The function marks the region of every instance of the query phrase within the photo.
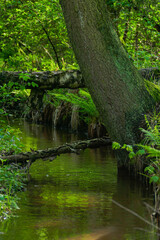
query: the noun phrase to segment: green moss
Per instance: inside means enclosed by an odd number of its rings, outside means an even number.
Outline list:
[[[156,102],[160,102],[160,86],[153,83],[147,80],[145,80],[145,85],[147,89],[147,90]]]

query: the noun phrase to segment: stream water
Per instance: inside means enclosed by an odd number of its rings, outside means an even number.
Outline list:
[[[125,174],[118,174],[115,159],[111,147],[102,147],[95,149],[88,149],[81,151],[79,155],[73,154],[64,154],[57,157],[53,162],[38,160],[30,167],[30,179],[25,191],[19,194],[19,204],[20,209],[16,211],[16,215],[0,224],[0,240],[59,240],[63,239],[72,240],[147,240],[155,239],[152,227],[143,222],[135,216],[114,204],[112,198],[127,208],[132,210],[150,222],[150,216],[143,202],[153,205],[153,197],[146,188],[136,181],[130,178]],[[20,129],[23,135],[22,137],[26,150],[33,149],[42,149],[57,146],[64,143],[86,138],[87,136],[70,134],[63,130],[57,131],[50,127],[33,124],[18,120],[13,122],[13,126]]]

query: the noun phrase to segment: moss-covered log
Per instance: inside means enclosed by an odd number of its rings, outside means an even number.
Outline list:
[[[97,138],[89,140],[80,141],[72,143],[67,143],[58,147],[53,148],[45,150],[40,150],[28,152],[23,152],[19,154],[11,155],[0,156],[1,159],[5,159],[7,160],[3,163],[6,164],[8,164],[13,162],[16,163],[25,163],[29,160],[30,163],[32,163],[38,159],[48,160],[52,160],[56,158],[56,156],[61,154],[68,153],[79,153],[79,150],[83,150],[87,148],[94,148],[102,146],[106,146],[111,144],[111,142],[110,138],[106,137],[102,137],[104,138]]]
[[[72,89],[81,88],[85,87],[81,72],[77,70],[69,70],[67,71],[61,71],[53,72],[55,71],[39,72],[30,72],[32,73],[26,72],[25,71],[24,76],[26,75],[28,79],[25,81],[23,80],[21,72],[11,72],[3,71],[5,72],[0,72],[0,85],[4,85],[2,84],[7,83],[10,81],[13,83],[19,83],[20,85],[24,85],[26,88],[31,89],[35,88],[33,83],[32,82],[36,83],[38,85],[38,89],[45,90],[52,90],[56,88],[70,88]]]
[[[69,88],[73,89],[86,87],[85,86],[85,85],[83,77],[80,71],[78,70],[72,70],[68,71],[59,71],[55,72],[51,71],[45,72],[32,72],[28,73],[26,72],[23,74],[27,74],[29,78],[27,81],[22,80],[21,76],[22,72],[10,72],[6,71],[0,72],[0,85],[2,85],[9,82],[10,81],[13,83],[19,83],[20,85],[24,85],[26,88],[31,89],[35,89],[37,88],[33,87],[32,82],[36,83],[38,85],[38,89],[43,90],[51,90],[57,88]],[[139,72],[142,76],[144,78],[148,80],[155,79],[157,82],[160,78],[160,70],[157,68],[147,68],[139,70]]]

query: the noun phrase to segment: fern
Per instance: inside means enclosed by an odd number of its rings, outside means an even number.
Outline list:
[[[142,148],[146,151],[144,152],[148,154],[147,157],[150,158],[157,158],[155,159],[160,158],[160,150],[150,146],[145,145],[137,144],[137,146]]]
[[[69,102],[74,105],[79,106],[79,111],[83,114],[85,115],[86,114],[91,118],[98,118],[99,116],[99,114],[93,101],[90,95],[87,91],[83,90],[80,89],[80,90],[78,94],[68,93],[65,94],[61,93],[51,93],[51,95],[53,95],[55,99],[58,99],[64,101]],[[88,119],[87,117],[86,119],[84,115],[85,120],[88,121]]]
[[[159,146],[160,144],[160,133],[158,128],[157,127],[156,125],[153,130],[151,127],[149,130],[146,130],[141,128],[139,129],[143,132],[145,136],[144,140],[146,143],[147,144],[155,146],[153,145],[155,145]]]
[[[141,156],[144,155],[148,160],[149,158],[149,166],[148,166],[143,170],[148,174],[141,174],[150,178],[150,183],[154,182],[155,183],[157,188],[160,189],[160,114],[156,114],[154,113],[153,115],[149,117],[145,116],[145,120],[147,128],[147,130],[142,128],[140,129],[144,134],[144,138],[141,144],[135,144],[133,147],[125,144],[122,147],[120,144],[116,143],[113,144],[113,148],[116,149],[126,149],[129,153],[129,158],[132,159],[132,158],[136,160],[137,156]],[[139,148],[138,149],[135,153],[135,149]]]

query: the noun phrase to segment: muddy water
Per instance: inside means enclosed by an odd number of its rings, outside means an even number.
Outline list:
[[[88,149],[79,153],[79,155],[71,154],[65,154],[58,157],[52,162],[38,160],[30,167],[30,180],[26,188],[26,191],[19,194],[19,205],[20,209],[16,211],[16,217],[10,219],[0,224],[0,240],[61,240],[65,239],[70,240],[119,240],[123,239],[128,240],[147,240],[156,239],[152,228],[136,217],[112,203],[112,198],[127,208],[134,211],[146,219],[150,220],[149,214],[143,203],[146,202],[153,205],[152,196],[145,187],[142,187],[139,183],[131,179],[124,173],[120,175],[117,172],[116,161],[110,146],[96,149]],[[33,149],[42,149],[57,146],[64,143],[86,138],[86,136],[70,134],[64,131],[57,131],[48,127],[40,126],[20,121],[15,121],[13,125],[20,128],[23,133],[23,140],[26,150]]]

